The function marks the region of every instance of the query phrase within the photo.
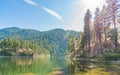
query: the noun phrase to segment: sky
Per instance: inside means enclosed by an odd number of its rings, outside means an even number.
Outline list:
[[[105,0],[0,0],[0,29],[8,27],[18,27],[26,29],[33,29],[41,31],[45,31],[53,29],[60,28],[67,30],[82,31],[83,29],[84,24],[83,20],[85,13],[89,8],[93,15],[94,12],[96,7],[99,7],[101,9],[105,3]]]

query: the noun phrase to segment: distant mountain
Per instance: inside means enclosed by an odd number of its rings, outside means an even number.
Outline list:
[[[76,36],[76,37],[78,36],[78,32],[74,31],[59,29],[55,29],[47,31],[41,32],[37,30],[29,29],[23,29],[15,27],[11,27],[11,28],[0,29],[0,40],[1,40],[7,37],[11,38],[15,37],[19,39],[32,41],[35,42],[50,52],[51,56],[52,55],[64,54],[67,47],[67,41],[70,36]]]

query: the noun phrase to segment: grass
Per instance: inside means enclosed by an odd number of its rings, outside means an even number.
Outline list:
[[[32,73],[26,73],[24,74],[19,74],[22,75],[35,75]]]
[[[120,60],[120,54],[108,54],[104,55],[105,60],[115,61]]]
[[[90,69],[89,71],[77,74],[75,75],[111,75],[111,73],[110,72],[106,72],[105,69],[101,68],[92,68],[94,69]]]

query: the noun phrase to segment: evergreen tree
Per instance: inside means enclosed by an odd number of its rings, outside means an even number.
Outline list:
[[[114,42],[116,48],[118,45],[118,36],[117,25],[116,20],[118,16],[119,13],[120,15],[119,11],[120,7],[120,0],[107,0],[108,7],[107,5],[107,7],[109,12],[108,13],[112,14],[110,15],[112,23],[113,23],[114,27]]]
[[[96,8],[94,21],[94,25],[96,37],[96,43],[98,39],[100,44],[101,44],[101,35],[102,25],[100,19],[101,17],[99,8]]]
[[[90,37],[91,39],[90,30],[91,18],[91,13],[89,9],[88,9],[85,15],[84,20],[84,25],[85,23],[84,28],[84,36],[86,43],[86,48],[87,52],[86,53],[88,54],[86,54],[89,58],[90,53],[90,49],[91,51],[90,46]]]
[[[93,44],[100,46],[100,51],[97,51],[97,53],[102,53],[102,45],[101,47],[102,39],[101,41],[102,37],[102,27],[103,29],[102,25],[103,26],[101,22],[101,14],[99,8],[96,8],[94,21],[94,25],[95,35],[95,43]]]

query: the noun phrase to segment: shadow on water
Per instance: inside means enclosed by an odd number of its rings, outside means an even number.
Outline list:
[[[70,75],[120,75],[120,64],[111,63],[110,61],[104,61],[100,60],[96,61],[82,60],[75,60],[77,61],[74,60],[70,61],[67,65],[67,71],[68,69],[67,74]]]
[[[120,65],[118,64],[111,63],[106,61],[95,61],[79,60],[75,60],[77,61],[71,60],[66,60],[63,58],[54,57],[50,58],[32,58],[26,57],[28,58],[21,57],[23,58],[18,57],[20,58],[0,58],[0,75],[120,75]]]

